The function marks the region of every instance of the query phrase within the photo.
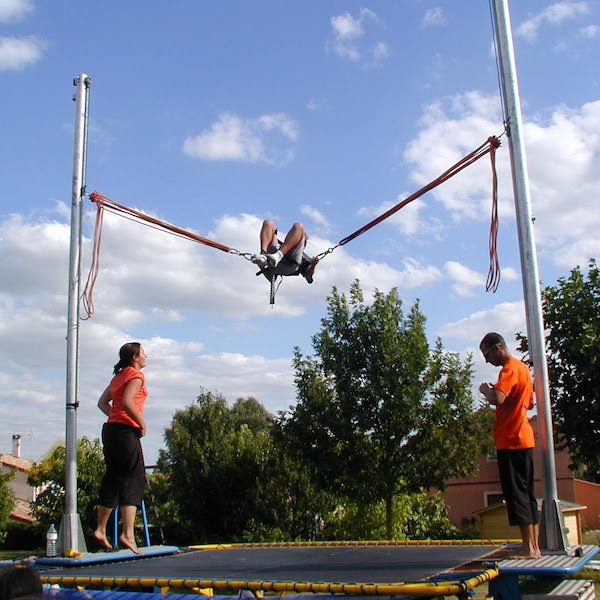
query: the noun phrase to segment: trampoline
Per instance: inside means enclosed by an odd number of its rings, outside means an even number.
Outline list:
[[[40,573],[45,583],[71,587],[160,591],[164,592],[206,589],[232,592],[241,590],[302,593],[339,593],[355,595],[381,595],[404,594],[431,596],[460,594],[496,576],[498,571],[489,567],[490,557],[501,545],[476,542],[446,543],[437,542],[421,544],[398,543],[298,544],[200,546],[176,555],[65,568],[42,568]]]

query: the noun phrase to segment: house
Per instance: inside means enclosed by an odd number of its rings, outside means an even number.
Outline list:
[[[31,515],[30,507],[30,503],[36,499],[38,493],[38,489],[29,485],[27,482],[28,475],[33,463],[29,460],[21,457],[21,435],[17,434],[12,436],[12,454],[0,454],[0,471],[4,474],[10,472],[14,473],[14,478],[8,483],[15,496],[15,506],[9,518],[16,520],[29,523],[34,521]]]
[[[481,509],[497,504],[503,500],[498,471],[496,455],[481,456],[478,461],[478,471],[476,475],[468,478],[453,478],[448,481],[446,489],[442,495],[448,506],[450,520],[458,527],[464,529],[475,526]],[[555,451],[555,466],[558,497],[561,501],[584,506],[579,512],[582,526],[588,529],[600,529],[600,484],[593,483],[576,478],[569,466],[570,456],[567,450]],[[541,449],[538,443],[534,451],[535,479],[535,497],[543,497],[544,491],[542,479],[543,466]]]

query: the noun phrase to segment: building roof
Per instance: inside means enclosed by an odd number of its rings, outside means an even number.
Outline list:
[[[10,468],[25,472],[30,472],[33,462],[27,459],[23,458],[18,458],[10,454],[0,454],[0,464],[4,465]]]
[[[24,500],[16,499],[15,504],[13,510],[10,515],[10,518],[21,521],[30,522],[34,522],[34,519],[31,514],[30,503]]]

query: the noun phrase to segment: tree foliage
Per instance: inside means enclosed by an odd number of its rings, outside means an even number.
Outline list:
[[[48,452],[41,462],[34,464],[29,474],[28,484],[42,489],[31,506],[33,515],[44,527],[51,523],[59,524],[65,509],[65,475],[66,451],[64,445],[57,445]],[[96,524],[96,510],[100,485],[105,469],[102,447],[99,439],[90,440],[86,437],[81,437],[77,442],[78,487],[77,492],[77,505],[83,528],[85,532],[94,531]]]
[[[463,363],[457,355],[445,353],[439,339],[431,356],[425,332],[425,318],[416,301],[406,315],[396,289],[387,294],[376,291],[371,305],[365,304],[359,282],[352,285],[348,299],[334,288],[327,301],[327,315],[322,321],[321,329],[312,339],[317,358],[303,355],[296,349],[294,363],[298,402],[282,420],[282,426],[293,448],[310,463],[317,482],[326,489],[335,490],[358,503],[368,504],[383,500],[386,506],[386,532],[391,536],[393,525],[393,499],[399,492],[433,486],[442,487],[449,477],[465,475],[472,471],[481,441],[481,433],[474,416],[471,389],[472,366],[470,357]]]
[[[262,473],[269,454],[272,417],[254,398],[239,399],[230,410],[222,394],[204,391],[195,403],[175,413],[170,427],[165,430],[166,450],[161,451],[158,463],[159,472],[163,478],[163,490],[172,502],[170,515],[171,535],[178,537],[185,533],[186,538],[204,541],[229,539],[240,534],[254,515],[257,496],[261,493],[259,485]]]
[[[546,341],[553,420],[557,428],[558,439],[566,444],[572,457],[573,465],[579,473],[591,481],[600,482],[600,379],[600,270],[593,258],[589,263],[587,273],[583,273],[579,266],[573,269],[568,277],[559,278],[556,285],[545,287],[542,296],[544,320],[547,332]],[[527,339],[520,335],[522,351],[527,349]]]
[[[393,539],[397,540],[408,539],[450,539],[458,537],[458,529],[449,521],[448,508],[442,497],[436,494],[430,496],[422,492],[396,494],[393,499],[393,519],[391,535],[386,531],[386,504],[382,501],[367,504],[348,501],[341,503],[329,514],[325,516],[324,528],[321,534],[326,540],[376,540]]]
[[[4,542],[6,538],[9,518],[15,504],[15,496],[9,484],[15,473],[9,472],[5,474],[0,473],[0,543]]]
[[[195,403],[175,413],[171,425],[165,432],[166,450],[161,450],[157,470],[151,477],[150,491],[159,514],[158,521],[169,543],[181,543],[219,541],[269,541],[307,538],[313,534],[315,515],[327,509],[332,503],[326,494],[315,489],[305,466],[287,454],[272,415],[254,398],[239,398],[230,409],[221,393],[203,392]]]

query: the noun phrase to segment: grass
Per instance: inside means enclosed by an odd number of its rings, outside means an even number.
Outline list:
[[[23,551],[17,550],[0,550],[0,560],[4,561],[9,560],[16,560],[33,556],[42,556],[44,553],[43,549],[40,548],[35,550],[27,550]]]

